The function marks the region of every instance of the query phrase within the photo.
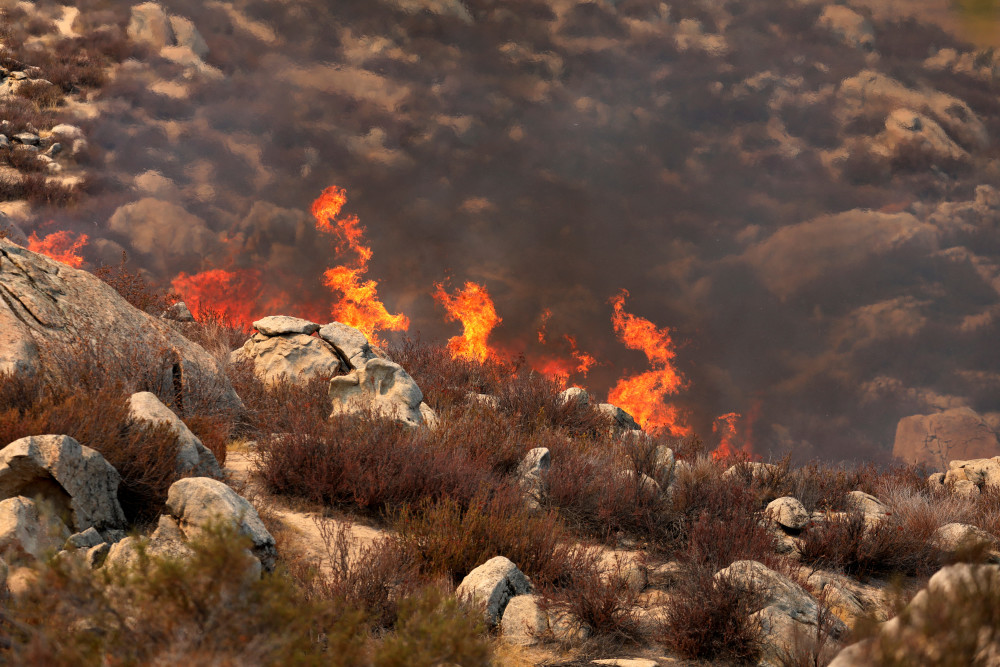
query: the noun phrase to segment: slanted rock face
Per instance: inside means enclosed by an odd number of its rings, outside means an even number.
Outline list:
[[[255,374],[266,382],[277,382],[283,378],[292,382],[303,383],[314,377],[323,376],[330,377],[342,374],[346,369],[340,357],[332,346],[321,339],[302,333],[288,333],[270,336],[258,332],[246,342],[242,348],[232,352],[231,359],[235,362],[246,360],[253,361]]]
[[[387,360],[377,358],[367,361],[363,366],[352,371],[348,375],[332,378],[330,386],[330,395],[333,410],[331,416],[341,414],[364,414],[369,412],[416,426],[423,425],[424,421],[420,408],[423,397],[422,392],[413,380],[400,365]]]
[[[224,483],[208,478],[184,478],[174,483],[169,489],[166,507],[181,532],[189,539],[193,532],[199,531],[217,521],[228,523],[236,528],[240,533],[249,537],[253,544],[253,553],[267,571],[273,569],[276,556],[274,539],[264,526],[253,506]]]
[[[320,325],[304,319],[287,316],[269,316],[253,322],[253,326],[261,333],[266,336],[276,336],[286,334],[299,334],[310,335],[319,331]]]
[[[961,407],[930,415],[915,415],[901,419],[897,426],[893,450],[894,456],[909,464],[924,464],[944,469],[950,460],[983,459],[1000,455],[1000,443],[996,434],[982,417],[968,407]]]
[[[70,533],[58,518],[50,522],[43,522],[35,503],[30,499],[20,495],[0,501],[0,554],[9,554],[12,558],[29,556],[38,560],[46,556],[47,552],[55,552]]]
[[[621,408],[612,404],[606,403],[602,403],[597,406],[600,411],[612,419],[615,426],[621,430],[628,431],[641,430],[641,427],[630,414]]]
[[[780,655],[793,649],[796,633],[806,633],[802,636],[815,636],[816,626],[820,619],[820,609],[817,600],[800,586],[781,574],[770,569],[757,561],[737,561],[715,574],[717,578],[726,577],[738,587],[760,591],[764,598],[764,607],[754,614],[762,622],[765,639],[765,658]],[[831,630],[831,635],[835,640],[845,635],[847,630],[846,626],[835,618]]]
[[[124,528],[126,520],[117,498],[120,475],[99,453],[67,436],[59,435],[23,437],[0,450],[0,500],[20,495],[31,497],[41,496],[52,503],[58,513],[66,515],[67,521],[75,531],[81,532],[92,526],[100,531]]]
[[[379,356],[372,348],[366,336],[359,330],[339,322],[332,322],[319,329],[319,336],[332,345],[339,351],[343,358],[349,365],[351,370],[361,367],[371,360]]]
[[[168,396],[177,394],[185,406],[196,400],[222,410],[235,410],[243,407],[218,362],[202,348],[177,332],[170,322],[149,315],[133,307],[108,285],[93,275],[29,251],[5,239],[0,239],[0,372],[43,373],[58,376],[66,350],[85,343],[102,364],[112,368],[117,364],[128,364],[126,370],[133,375],[145,374],[158,394]]]
[[[499,623],[510,600],[519,595],[525,595],[533,591],[530,582],[512,561],[502,556],[497,556],[487,561],[473,570],[465,577],[456,590],[456,596],[482,610],[486,621],[492,627]]]
[[[167,425],[178,438],[179,449],[177,459],[177,471],[182,474],[191,472],[199,476],[222,477],[222,471],[216,458],[190,430],[179,417],[150,392],[139,392],[132,395],[129,400],[131,418],[137,421]]]

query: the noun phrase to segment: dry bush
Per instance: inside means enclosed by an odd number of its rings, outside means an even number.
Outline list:
[[[867,523],[863,512],[853,510],[843,515],[829,516],[826,520],[810,525],[803,531],[799,552],[803,563],[838,569],[858,578],[896,574],[923,575],[933,572],[939,561],[937,550],[929,543],[934,528],[907,523],[892,515],[884,519]]]
[[[398,532],[403,548],[426,573],[448,575],[456,584],[473,569],[492,557],[503,555],[512,561],[540,587],[563,583],[574,564],[574,549],[566,543],[568,536],[554,513],[533,512],[527,508],[519,491],[509,487],[501,487],[493,491],[482,490],[466,505],[450,497],[403,508],[392,516],[391,524]]]
[[[76,204],[83,193],[79,186],[67,185],[47,178],[41,174],[26,174],[21,177],[21,197],[33,203],[56,207],[67,207]]]
[[[96,276],[109,285],[132,306],[147,313],[158,316],[171,305],[179,299],[179,295],[156,287],[149,282],[140,270],[130,271],[128,267],[128,257],[124,251],[119,265],[101,265],[93,272]]]
[[[225,466],[226,457],[231,434],[232,422],[227,417],[219,415],[209,415],[193,414],[183,418],[184,423],[201,442],[207,448],[213,453],[220,466]]]
[[[14,144],[0,149],[0,162],[9,166],[23,173],[41,172],[46,170],[46,166],[44,162],[38,159],[38,153],[27,147]]]
[[[28,80],[18,87],[17,94],[20,97],[30,101],[36,105],[41,109],[51,109],[60,105],[63,101],[64,94],[62,90],[51,82],[44,80]]]
[[[302,429],[306,432],[321,430],[331,411],[329,395],[329,378],[315,377],[304,383],[295,383],[285,380],[271,383],[263,381],[255,375],[253,362],[243,361],[227,365],[226,370],[233,387],[246,408],[239,422],[234,425],[234,434],[253,439],[264,439],[274,434],[292,433]]]
[[[481,363],[452,358],[450,353],[444,345],[433,345],[418,339],[405,338],[401,343],[389,347],[387,351],[392,360],[402,365],[421,388],[426,402],[437,411],[465,403],[468,392],[494,394],[511,374],[511,369],[498,361],[492,360]]]
[[[692,567],[664,606],[657,630],[656,640],[685,657],[713,661],[721,660],[753,664],[762,651],[763,631],[760,621],[751,616],[763,607],[763,596],[760,591],[748,590],[742,583],[738,585],[728,577],[714,577],[714,570],[703,567]]]
[[[574,555],[574,564],[560,588],[549,591],[544,600],[544,606],[560,613],[565,613],[588,629],[593,637],[604,645],[610,643],[616,645],[636,642],[643,638],[637,608],[640,595],[628,582],[623,570],[625,564],[620,557],[609,567],[603,564],[600,550],[580,547]]]
[[[252,329],[248,324],[236,321],[224,312],[210,311],[201,311],[195,322],[178,324],[186,337],[196,342],[218,358],[227,360],[231,351],[243,345],[252,335]]]
[[[319,420],[313,415],[292,415],[290,431],[262,437],[255,452],[255,467],[262,481],[272,492],[304,498],[333,505],[353,507],[367,513],[378,514],[406,504],[447,497],[463,504],[469,503],[480,488],[496,486],[496,480],[489,471],[475,465],[459,451],[452,451],[435,443],[427,434],[397,422],[372,416],[340,416]]]

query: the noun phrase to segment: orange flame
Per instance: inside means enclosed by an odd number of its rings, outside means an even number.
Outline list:
[[[252,295],[260,294],[262,287],[262,276],[259,270],[246,269],[233,271],[221,269],[214,269],[191,275],[182,272],[172,280],[172,287],[182,298],[194,317],[199,319],[212,312],[226,317],[235,322],[247,323],[256,319],[260,314],[256,302],[247,299]]]
[[[560,339],[564,344],[560,346],[570,358],[547,356],[529,360],[532,368],[553,380],[563,385],[567,384],[570,375],[576,373],[586,376],[588,372],[597,362],[596,358],[589,354],[578,349],[576,338],[565,333]],[[547,330],[548,322],[552,314],[550,309],[546,309],[541,314],[540,325],[537,335],[538,341],[543,345],[548,345],[550,341]]]
[[[449,339],[448,346],[453,358],[483,362],[490,358],[494,358],[497,354],[489,347],[488,340],[491,332],[502,320],[497,314],[492,300],[484,286],[471,282],[466,282],[463,289],[451,294],[446,293],[443,283],[435,283],[434,298],[445,307],[448,320],[461,322],[463,326],[463,334]]]
[[[740,413],[732,412],[715,418],[712,429],[713,434],[719,434],[720,438],[719,444],[711,455],[714,462],[731,458],[737,456],[737,450],[734,446],[733,442],[736,436],[736,428],[737,422],[741,417]]]
[[[376,281],[363,279],[372,255],[372,249],[364,244],[364,228],[356,216],[339,217],[347,198],[344,190],[336,186],[329,186],[313,203],[311,211],[316,220],[317,231],[332,235],[337,239],[336,249],[339,254],[353,253],[356,259],[347,266],[338,266],[325,271],[323,281],[328,288],[343,295],[343,299],[332,305],[331,314],[336,320],[362,330],[374,344],[381,343],[375,332],[382,330],[405,331],[409,326],[409,319],[403,314],[390,314],[378,297]]]
[[[645,354],[653,369],[636,376],[620,379],[609,393],[608,402],[615,404],[630,413],[644,429],[665,432],[675,436],[688,436],[692,431],[676,407],[666,403],[666,397],[678,393],[685,381],[674,366],[673,361],[676,355],[669,329],[656,327],[652,322],[624,311],[624,302],[629,293],[623,289],[612,301],[614,311],[612,320],[617,336],[628,348],[641,351]]]
[[[39,238],[36,233],[32,232],[28,240],[28,250],[47,256],[74,268],[80,268],[85,260],[77,252],[88,243],[88,236],[84,234],[75,235],[68,231],[59,231],[48,234],[43,238]]]

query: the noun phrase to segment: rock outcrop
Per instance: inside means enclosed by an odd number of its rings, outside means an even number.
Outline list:
[[[168,321],[147,314],[131,306],[113,289],[95,276],[25,249],[5,239],[0,239],[0,373],[43,373],[56,378],[65,366],[67,354],[76,348],[106,368],[120,367],[132,376],[141,375],[159,396],[175,396],[184,405],[196,402],[222,410],[235,410],[243,407],[218,362],[201,347],[178,333]]]
[[[332,377],[343,374],[347,369],[333,346],[320,338],[303,333],[292,332],[269,335],[263,332],[257,332],[242,347],[232,353],[231,358],[233,362],[252,361],[256,375],[266,382],[272,383],[284,380],[295,383],[303,383],[315,377]]]
[[[511,599],[531,592],[532,588],[529,581],[513,562],[500,555],[487,561],[470,572],[459,585],[455,596],[479,609],[488,625],[495,626],[500,622]]]
[[[911,464],[922,464],[944,469],[949,461],[987,458],[1000,456],[1000,442],[995,432],[980,415],[965,406],[934,414],[905,417],[898,422],[893,449],[893,456]]]
[[[126,520],[117,498],[120,475],[97,451],[81,445],[74,439],[64,435],[27,436],[8,445],[0,451],[0,499],[22,496],[44,498],[75,532],[80,532],[92,527],[100,531],[124,528]]]
[[[130,415],[133,420],[167,426],[178,438],[177,470],[179,474],[192,473],[198,476],[222,477],[222,471],[216,458],[190,430],[179,417],[150,392],[139,392],[132,395],[129,400]]]
[[[384,359],[374,358],[344,376],[336,377],[331,380],[329,393],[332,403],[332,416],[343,414],[369,414],[397,420],[412,426],[424,425],[425,419],[421,411],[423,395],[416,383],[400,365]]]
[[[64,524],[57,519],[44,522],[36,505],[29,497],[16,496],[0,501],[0,554],[9,559],[29,557],[37,559],[41,559],[55,552],[66,538],[69,532]]]

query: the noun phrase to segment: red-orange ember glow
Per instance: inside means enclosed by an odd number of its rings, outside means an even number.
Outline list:
[[[28,240],[28,249],[32,251],[46,256],[75,268],[80,268],[83,264],[84,260],[77,252],[88,243],[88,236],[84,234],[75,235],[69,231],[58,231],[48,234],[43,238],[39,238],[36,233],[32,232]]]
[[[549,338],[547,329],[552,313],[550,309],[546,309],[541,313],[540,324],[537,334],[538,341],[543,345],[554,343],[558,346],[560,356],[546,354],[537,359],[529,358],[530,365],[536,371],[563,385],[567,384],[570,375],[576,373],[586,376],[588,372],[597,362],[596,358],[589,354],[580,350],[575,337],[565,334],[559,339],[553,341]]]
[[[365,229],[355,215],[340,217],[341,211],[347,200],[346,193],[342,188],[332,186],[325,189],[313,204],[311,211],[316,220],[317,230],[334,236],[337,240],[337,253],[342,254],[352,254],[356,257],[346,265],[334,267],[324,272],[323,283],[330,289],[343,296],[331,309],[331,315],[338,321],[354,327],[365,333],[372,342],[379,344],[378,331],[405,331],[409,326],[409,319],[403,314],[390,314],[378,296],[376,281],[362,278],[368,269],[368,263],[372,256],[372,249],[365,244],[364,234]]]
[[[624,302],[629,293],[624,289],[612,299],[613,309],[612,321],[617,336],[628,348],[644,352],[653,369],[638,375],[620,379],[609,393],[608,402],[617,405],[631,414],[645,430],[657,432],[663,432],[676,436],[686,436],[693,433],[679,410],[666,402],[667,397],[676,394],[684,385],[684,380],[674,365],[675,352],[669,328],[659,328],[647,319],[635,316],[624,311]]]
[[[214,269],[191,275],[181,272],[172,282],[172,288],[179,294],[194,316],[199,319],[208,314],[215,314],[226,317],[235,322],[247,323],[261,317],[256,300],[262,289],[261,271],[248,269],[231,271],[222,269]]]
[[[436,283],[433,297],[447,310],[447,320],[462,322],[463,334],[449,339],[448,346],[453,358],[483,362],[497,355],[490,347],[488,341],[491,331],[503,320],[497,315],[493,302],[484,286],[471,282],[466,282],[463,288],[452,294],[446,293],[443,283]]]
[[[720,439],[717,447],[712,453],[712,459],[716,461],[723,460],[735,457],[738,451],[734,445],[734,441],[737,434],[737,423],[741,416],[739,413],[731,412],[716,418],[712,428],[713,434],[718,434]]]

